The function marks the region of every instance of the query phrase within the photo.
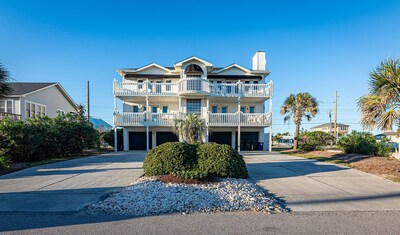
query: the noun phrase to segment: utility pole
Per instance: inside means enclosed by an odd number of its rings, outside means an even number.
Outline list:
[[[338,138],[337,123],[337,114],[338,98],[338,93],[336,90],[335,97],[335,104],[334,119],[334,135],[336,139]]]
[[[329,115],[328,113],[329,117],[329,121],[330,119],[329,124],[329,130],[331,135],[332,133],[332,122],[331,109],[329,109]]]
[[[87,120],[90,121],[90,94],[89,79],[87,82]]]

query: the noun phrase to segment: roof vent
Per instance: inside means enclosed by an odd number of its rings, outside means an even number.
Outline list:
[[[252,62],[252,69],[255,70],[266,70],[266,53],[263,51],[257,51],[253,57]]]

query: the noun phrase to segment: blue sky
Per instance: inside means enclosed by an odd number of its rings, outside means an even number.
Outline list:
[[[112,93],[112,80],[119,77],[115,70],[122,67],[137,67],[153,62],[168,66],[184,58],[195,55],[211,62],[216,66],[224,66],[235,63],[251,68],[251,59],[255,51],[264,49],[267,53],[267,68],[272,71],[270,77],[275,85],[273,104],[274,118],[274,132],[294,131],[294,124],[284,124],[279,109],[284,99],[291,93],[308,91],[320,101],[320,114],[309,123],[303,122],[305,128],[329,121],[328,110],[333,108],[335,89],[339,92],[338,122],[351,124],[352,129],[360,130],[356,100],[367,91],[368,73],[387,57],[400,58],[400,1],[338,1],[156,1],[39,1],[0,0],[0,60],[8,69],[16,81],[59,81],[78,103],[85,103],[85,80],[91,80],[91,113],[112,123],[113,98]]]

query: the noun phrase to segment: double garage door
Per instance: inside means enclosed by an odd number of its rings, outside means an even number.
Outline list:
[[[146,150],[146,132],[129,132],[129,149],[132,150]],[[179,141],[177,137],[174,133],[170,132],[156,132],[156,145],[160,145],[166,142],[172,142]],[[149,136],[149,144],[150,150],[152,147],[152,135],[150,131]]]
[[[241,150],[257,150],[259,133],[257,132],[241,132]],[[209,137],[209,142],[215,142],[221,144],[228,144],[230,147],[232,144],[232,133],[230,132],[212,132],[210,136]],[[237,131],[235,135],[236,139],[236,141],[235,139],[236,144],[235,148],[237,149],[238,148],[238,144]]]

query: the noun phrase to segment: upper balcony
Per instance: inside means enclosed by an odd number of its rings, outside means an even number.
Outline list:
[[[212,83],[208,80],[203,78],[184,78],[175,83],[143,82],[119,82],[114,79],[114,95],[119,97],[146,96],[167,96],[188,95],[192,94],[209,96],[222,97],[255,97],[268,98],[272,97],[272,82],[265,84],[246,84],[242,82],[230,83]]]

